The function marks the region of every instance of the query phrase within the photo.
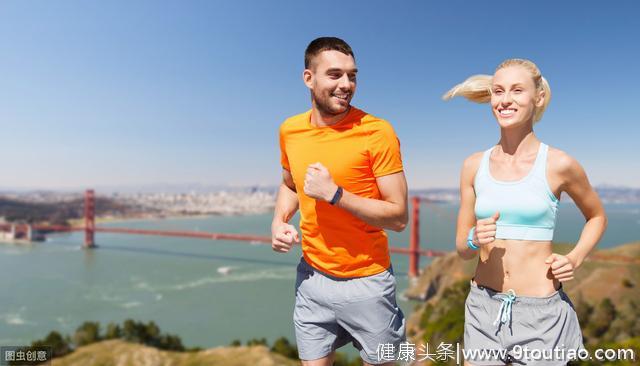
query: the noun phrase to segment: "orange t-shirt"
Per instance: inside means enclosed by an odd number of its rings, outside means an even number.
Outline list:
[[[403,171],[399,141],[392,127],[388,122],[352,107],[345,118],[333,126],[319,127],[313,126],[310,121],[311,111],[294,116],[286,120],[280,128],[281,165],[291,172],[298,196],[301,215],[300,223],[303,255],[309,264],[318,270],[342,278],[369,276],[385,271],[390,265],[387,235],[381,228],[369,225],[347,211],[323,201],[317,201],[304,193],[304,180],[308,165],[318,162],[327,167],[335,183],[352,193],[365,198],[382,199],[375,178]]]

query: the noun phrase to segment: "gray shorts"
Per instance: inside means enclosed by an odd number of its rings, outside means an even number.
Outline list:
[[[576,313],[570,300],[561,288],[549,296],[543,297],[516,296],[510,307],[505,300],[509,295],[475,284],[472,280],[470,291],[465,303],[464,348],[467,352],[474,350],[506,350],[510,356],[506,356],[488,352],[473,359],[467,359],[472,365],[503,365],[511,361],[515,365],[521,364],[536,365],[565,365],[568,361],[572,351],[584,349],[581,331]]]
[[[350,342],[358,349],[363,360],[371,364],[379,364],[391,361],[390,359],[378,359],[380,345],[393,344],[395,350],[399,349],[399,344],[405,341],[405,317],[396,302],[396,283],[392,268],[371,276],[347,279],[334,277],[318,271],[312,267],[302,258],[297,268],[295,307],[293,317],[299,355],[302,360],[312,360],[324,357],[338,348]]]

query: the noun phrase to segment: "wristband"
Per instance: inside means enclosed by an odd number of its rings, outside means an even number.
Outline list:
[[[480,248],[473,243],[473,238],[475,230],[475,226],[470,229],[469,234],[467,239],[467,243],[468,247],[474,250],[476,250]]]
[[[333,197],[329,203],[332,205],[334,205],[339,201],[342,196],[343,192],[343,188],[339,186],[336,192]]]

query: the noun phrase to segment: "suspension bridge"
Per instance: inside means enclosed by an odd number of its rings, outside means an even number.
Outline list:
[[[84,232],[84,239],[83,248],[91,249],[96,247],[95,240],[96,233],[113,233],[135,235],[143,235],[167,237],[178,237],[196,239],[234,241],[267,244],[271,244],[271,237],[256,235],[212,232],[190,231],[147,230],[141,229],[105,227],[96,226],[95,220],[96,204],[94,189],[87,189],[84,195],[84,226],[36,225],[14,225],[8,224],[0,225],[1,230],[12,230],[14,234],[22,235],[30,238],[33,231],[56,232]],[[420,211],[421,197],[413,196],[410,201],[411,205],[410,240],[408,247],[401,247],[389,246],[389,252],[396,254],[407,255],[409,259],[409,269],[408,274],[411,279],[419,276],[420,257],[435,257],[443,255],[447,252],[420,248]]]

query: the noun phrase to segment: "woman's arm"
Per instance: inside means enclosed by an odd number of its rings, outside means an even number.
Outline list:
[[[552,264],[551,271],[558,280],[569,280],[573,278],[573,271],[580,266],[599,241],[604,233],[607,225],[606,213],[598,195],[592,187],[582,166],[573,158],[564,152],[557,150],[549,161],[555,176],[553,180],[559,183],[559,191],[567,193],[573,200],[583,215],[586,221],[578,241],[573,249],[565,256],[566,260],[556,253],[547,258],[547,263]]]
[[[473,226],[477,224],[474,210],[475,202],[474,179],[482,158],[482,152],[470,156],[464,161],[461,173],[460,182],[460,206],[458,214],[456,234],[456,250],[460,257],[466,260],[474,258],[477,251],[470,248],[467,244],[468,233]]]

